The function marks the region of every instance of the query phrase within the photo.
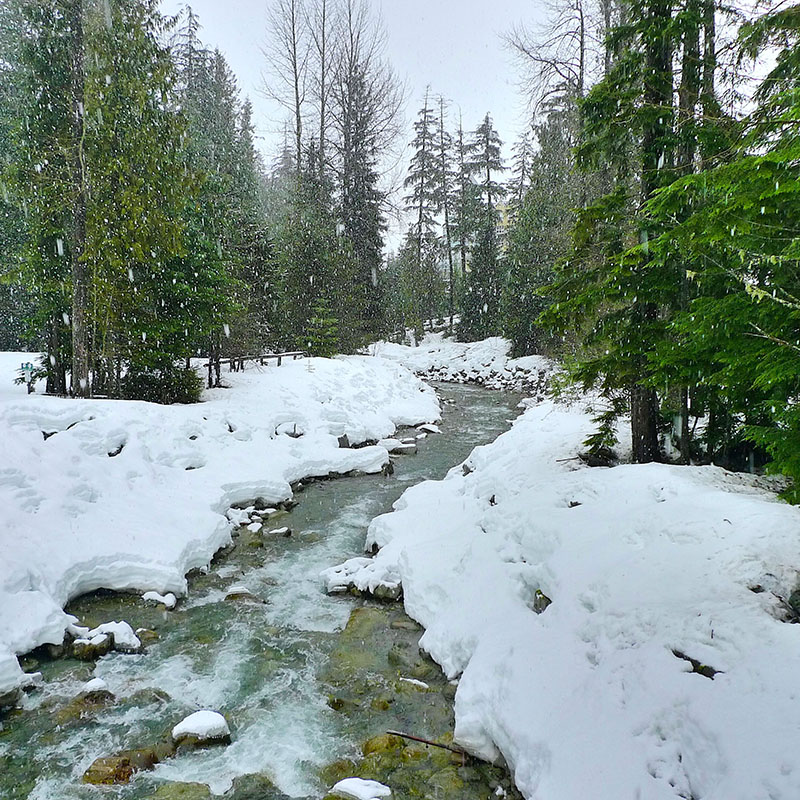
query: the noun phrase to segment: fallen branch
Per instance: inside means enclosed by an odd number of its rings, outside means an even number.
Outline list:
[[[410,740],[450,751],[459,755],[465,758],[470,755],[464,750],[460,748],[436,742],[412,735],[404,733],[398,731],[388,730],[386,734],[396,736]]]

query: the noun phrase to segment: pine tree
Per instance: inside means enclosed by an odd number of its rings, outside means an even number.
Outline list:
[[[455,135],[454,150],[455,160],[454,179],[452,185],[451,206],[453,210],[452,233],[459,254],[460,268],[460,277],[463,282],[466,275],[468,258],[481,219],[481,203],[480,190],[472,180],[470,168],[470,152],[461,120],[459,120],[459,126]]]
[[[505,188],[494,179],[494,174],[505,170],[501,153],[502,143],[488,113],[474,133],[467,149],[468,159],[466,163],[467,174],[477,176],[482,207],[479,218],[475,251],[468,272],[465,276],[461,321],[459,327],[459,338],[467,340],[474,340],[500,334],[502,326],[500,309],[503,280],[499,247],[497,240],[497,216],[495,206],[496,201],[505,195]]]
[[[487,113],[483,121],[473,133],[467,149],[468,155],[467,167],[469,174],[477,177],[485,207],[492,211],[497,201],[505,196],[505,187],[493,178],[493,174],[505,171],[501,150],[502,143],[498,134],[494,128],[491,116]]]
[[[462,301],[462,316],[458,329],[459,338],[463,341],[475,341],[499,334],[501,326],[500,311],[502,284],[500,268],[500,257],[494,216],[487,213],[483,224],[479,230],[469,270],[465,280],[464,295]]]
[[[514,222],[510,231],[506,256],[508,281],[505,287],[502,313],[504,334],[511,340],[514,354],[518,356],[540,352],[554,343],[536,320],[550,303],[544,288],[553,281],[555,265],[567,256],[572,242],[570,233],[575,223],[575,208],[580,204],[581,180],[575,169],[573,151],[577,136],[577,122],[572,108],[552,109],[544,122],[534,128],[538,147],[535,152],[525,136],[519,152],[513,192],[518,192],[524,174],[527,186],[521,203],[514,215]]]
[[[445,127],[446,105],[444,96],[439,96],[438,132],[434,139],[434,149],[435,159],[438,165],[437,210],[442,215],[442,224],[444,244],[448,267],[447,289],[448,293],[448,309],[450,331],[452,334],[455,310],[455,282],[453,252],[453,230],[452,226],[453,192],[456,177],[453,162],[453,144],[452,137]]]
[[[660,233],[657,221],[636,210],[675,178],[674,159],[673,57],[678,29],[672,22],[672,0],[654,0],[648,3],[633,4],[628,10],[629,23],[617,26],[610,37],[619,54],[608,74],[589,93],[582,105],[583,137],[580,152],[584,163],[594,168],[603,163],[614,165],[617,181],[612,191],[581,211],[576,231],[574,252],[562,265],[554,291],[556,301],[546,316],[562,333],[577,324],[586,326],[590,347],[574,373],[584,385],[598,385],[618,409],[621,396],[627,397],[630,409],[634,461],[643,462],[659,459],[659,407],[648,357],[665,338],[666,323],[679,304],[680,286],[674,265],[654,263],[650,258],[650,243]],[[630,154],[638,152],[638,163]]]
[[[439,248],[436,232],[436,216],[441,203],[442,190],[441,159],[437,156],[436,143],[440,125],[430,101],[429,92],[426,91],[423,105],[414,124],[415,137],[411,144],[414,149],[404,186],[410,190],[406,197],[406,208],[412,216],[413,221],[408,235],[409,243],[413,243],[413,268],[418,278],[417,283],[432,287],[438,282],[430,280],[429,271],[436,272]],[[422,323],[435,305],[435,296],[415,293],[423,303],[415,316]],[[415,326],[418,337],[423,332],[419,323]]]

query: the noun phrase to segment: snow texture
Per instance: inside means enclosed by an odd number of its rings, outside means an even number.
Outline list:
[[[274,505],[292,497],[291,483],[302,478],[354,471],[377,472],[389,461],[384,447],[340,448],[337,439],[345,433],[352,444],[390,437],[397,426],[436,421],[441,413],[434,393],[402,366],[376,358],[309,359],[223,375],[230,388],[207,391],[204,403],[188,406],[162,406],[141,402],[71,400],[27,394],[24,386],[14,386],[15,369],[32,354],[0,352],[0,439],[4,450],[0,466],[0,639],[0,696],[27,683],[14,657],[45,643],[59,644],[76,621],[62,610],[72,597],[101,588],[186,595],[186,572],[207,565],[215,551],[231,542],[230,508],[260,499]]]
[[[328,586],[350,582],[367,587],[402,580],[406,611],[426,628],[420,643],[452,678],[460,676],[455,702],[457,742],[482,758],[505,757],[523,794],[532,800],[597,800],[702,798],[706,800],[796,800],[800,795],[800,626],[786,623],[784,602],[798,582],[800,511],[781,502],[755,479],[713,467],[681,467],[653,464],[588,469],[575,457],[593,426],[587,413],[546,402],[528,409],[509,432],[471,454],[468,469],[454,468],[442,482],[425,482],[406,491],[390,513],[372,521],[366,545],[382,547],[375,559],[355,559],[327,573]]]
[[[390,797],[392,793],[390,788],[374,780],[366,780],[358,778],[348,778],[340,781],[332,787],[331,793],[355,800],[379,800],[379,798]]]
[[[208,741],[225,738],[230,735],[230,729],[224,717],[220,713],[210,710],[200,710],[188,716],[172,729],[172,739],[177,742],[186,737],[190,736],[195,737],[201,741]]]

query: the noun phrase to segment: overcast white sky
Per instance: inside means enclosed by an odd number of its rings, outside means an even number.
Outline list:
[[[408,93],[406,116],[409,122],[420,104],[426,85],[451,100],[454,114],[461,108],[465,129],[474,129],[487,111],[491,112],[503,142],[512,143],[523,124],[522,105],[516,90],[516,72],[499,36],[518,22],[533,23],[541,13],[543,0],[369,0],[382,17],[388,34],[388,57],[398,74],[407,81]],[[190,0],[202,24],[201,37],[204,42],[223,51],[238,79],[242,90],[254,103],[258,133],[265,156],[273,154],[283,123],[282,111],[259,94],[264,61],[260,48],[266,40],[266,11],[270,0]],[[173,13],[185,5],[185,0],[161,0],[164,13]]]

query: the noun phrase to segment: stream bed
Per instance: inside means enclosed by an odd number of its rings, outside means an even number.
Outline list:
[[[236,800],[280,800],[285,797],[322,798],[335,782],[350,775],[380,780],[392,787],[394,800],[417,797],[432,800],[486,800],[491,797],[519,797],[505,769],[462,758],[450,751],[386,735],[391,729],[447,744],[453,729],[452,701],[456,688],[418,648],[421,629],[403,613],[402,604],[383,604],[359,597],[328,597],[322,592],[319,571],[362,552],[366,528],[374,517],[387,511],[407,487],[426,479],[440,479],[477,445],[493,441],[517,414],[519,396],[465,386],[437,386],[443,401],[442,433],[420,440],[417,455],[393,456],[395,470],[392,476],[360,476],[309,483],[296,497],[298,505],[254,533],[242,527],[233,548],[216,556],[208,571],[191,574],[188,596],[172,611],[148,604],[135,595],[102,591],[76,599],[67,609],[86,626],[119,619],[156,633],[141,655],[110,654],[91,664],[68,658],[50,659],[38,651],[22,661],[27,671],[41,670],[45,683],[25,699],[24,708],[0,716],[0,797],[4,800],[86,800],[105,797],[126,800],[202,800],[218,794]],[[213,708],[224,714],[232,729],[231,745],[176,754],[121,785],[97,787],[83,783],[83,774],[95,759],[125,750],[150,747],[167,738],[173,725],[198,708]],[[84,683],[94,677],[103,678],[114,698],[89,703],[80,695]],[[231,586],[245,586],[250,595],[225,599]],[[292,536],[270,535],[271,528],[289,526]]]

